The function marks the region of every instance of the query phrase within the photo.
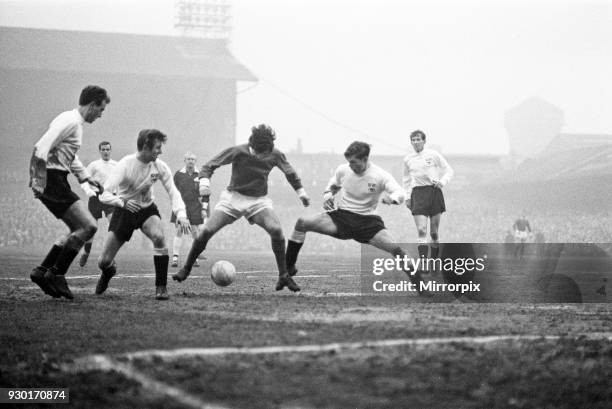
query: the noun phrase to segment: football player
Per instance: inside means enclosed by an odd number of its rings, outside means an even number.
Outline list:
[[[91,175],[93,179],[103,186],[111,172],[118,162],[111,159],[111,143],[107,141],[103,141],[99,143],[100,159],[93,161],[87,166],[87,170]],[[93,190],[88,183],[83,183],[81,186],[89,198],[88,203],[88,209],[98,224],[100,219],[104,216],[109,219],[115,207],[101,204],[98,197],[100,191]],[[86,264],[90,254],[93,242],[93,236],[85,244],[83,248],[83,252],[79,260],[79,265],[83,268]]]
[[[298,272],[295,265],[301,248],[309,231],[331,236],[343,240],[352,239],[361,243],[366,243],[396,256],[404,257],[405,253],[397,244],[393,236],[386,227],[382,219],[375,211],[382,196],[384,204],[401,205],[405,199],[405,192],[391,174],[369,161],[370,147],[367,143],[356,141],[349,145],[344,154],[348,163],[339,166],[330,180],[324,194],[324,207],[326,212],[311,217],[300,217],[288,242],[286,260],[287,270],[292,277]],[[419,284],[421,277],[419,272],[407,271],[411,281],[416,284],[419,294],[430,295],[426,292],[421,292]]]
[[[310,200],[297,174],[282,152],[274,148],[275,132],[268,126],[263,124],[253,128],[247,144],[239,145],[224,150],[203,166],[200,175],[200,195],[210,196],[210,179],[215,169],[223,165],[232,164],[232,172],[229,186],[220,196],[219,200],[202,230],[194,241],[184,265],[177,273],[173,275],[173,279],[180,282],[187,278],[199,254],[205,249],[208,242],[218,230],[244,217],[252,224],[260,225],[270,236],[272,248],[279,273],[279,277],[275,289],[279,291],[286,287],[293,292],[301,290],[287,272],[285,262],[285,240],[280,221],[274,211],[272,200],[267,197],[268,187],[268,175],[275,166],[283,172],[304,206],[309,206]]]
[[[68,235],[56,241],[42,263],[32,270],[30,277],[44,292],[54,297],[64,297],[70,300],[74,297],[65,280],[65,274],[84,243],[93,237],[97,229],[96,222],[79,199],[78,195],[71,190],[67,177],[69,173],[75,174],[79,181],[90,184],[98,189],[103,189],[92,177],[76,155],[81,146],[84,122],[92,123],[101,116],[110,100],[106,90],[98,86],[87,86],[81,92],[78,107],[74,110],[63,112],[54,119],[45,133],[35,145],[30,165],[30,185],[35,197],[43,203],[55,217],[63,221],[70,230]]]
[[[167,291],[167,277],[169,258],[160,215],[153,196],[153,185],[160,180],[171,199],[172,210],[177,216],[177,223],[184,233],[188,233],[190,226],[186,215],[185,206],[178,191],[173,182],[171,171],[167,164],[158,158],[162,151],[162,145],[167,141],[167,135],[156,129],[145,129],[140,131],[137,140],[137,152],[123,157],[117,164],[104,186],[104,191],[100,196],[100,202],[117,207],[111,218],[108,234],[98,262],[101,274],[95,290],[96,294],[102,294],[107,288],[111,279],[116,273],[115,256],[124,243],[130,240],[134,231],[138,229],[154,243],[153,258],[155,273],[155,298],[160,301],[169,299]]]

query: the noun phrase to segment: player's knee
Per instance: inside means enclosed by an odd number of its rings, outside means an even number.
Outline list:
[[[156,232],[151,236],[151,240],[155,248],[164,248],[166,247],[165,238],[162,232]]]
[[[107,268],[112,264],[113,260],[110,258],[106,257],[103,255],[101,255],[98,259],[98,266],[101,270],[105,270]]]
[[[294,229],[297,231],[302,232],[306,232],[310,226],[308,222],[305,218],[301,217],[300,216],[296,222]]]
[[[98,229],[96,224],[94,223],[89,223],[83,227],[83,237],[84,241],[86,241],[90,239],[94,236]]]
[[[280,225],[276,226],[273,226],[267,229],[268,232],[270,236],[273,240],[284,240],[284,235],[282,229]]]
[[[418,227],[417,230],[418,235],[421,237],[425,237],[427,234],[427,228],[425,227]]]
[[[438,233],[436,232],[432,232],[431,231],[430,236],[433,242],[434,241],[438,241],[439,237]]]

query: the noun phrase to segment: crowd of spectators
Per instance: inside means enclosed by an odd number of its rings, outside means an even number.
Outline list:
[[[500,243],[506,241],[515,220],[524,209],[534,233],[533,238],[544,242],[607,243],[612,242],[612,221],[609,211],[605,209],[598,210],[540,206],[533,209],[519,207],[487,195],[486,191],[462,189],[447,191],[446,198],[448,212],[443,216],[440,231],[442,242],[478,242]],[[39,201],[34,199],[31,191],[27,186],[27,174],[15,172],[5,172],[0,177],[4,192],[0,199],[0,247],[45,248],[67,230],[63,223],[52,217]],[[270,195],[276,204],[275,209],[282,223],[286,236],[290,236],[295,220],[301,215],[322,212],[322,195],[324,188],[338,161],[321,160],[316,163],[298,164],[302,171],[302,178],[313,200],[311,207],[304,208],[285,180],[283,174],[277,171],[271,178]],[[269,236],[261,229],[242,219],[217,234],[209,244],[210,249],[236,251],[266,251],[270,249]],[[417,236],[410,212],[403,206],[388,206],[380,205],[379,210],[387,226],[399,242],[413,242]],[[351,241],[341,241],[311,233],[307,238],[303,251],[311,253],[333,253],[358,250],[358,244]],[[170,209],[167,196],[159,191],[158,205],[165,221],[169,221]],[[227,182],[227,177],[214,180],[212,203]],[[136,248],[149,246],[138,234],[130,245]],[[94,250],[101,248],[103,234],[97,234],[94,243]],[[173,236],[173,226],[166,222],[168,237]],[[74,190],[80,192],[78,185],[72,180]],[[108,224],[103,221],[100,230],[104,230]]]

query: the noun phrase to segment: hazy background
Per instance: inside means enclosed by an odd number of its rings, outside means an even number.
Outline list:
[[[237,138],[239,142],[246,141],[252,124],[267,122],[277,130],[279,147],[286,150],[293,149],[301,137],[305,152],[342,152],[350,140],[361,139],[373,143],[376,153],[398,154],[408,149],[408,133],[417,128],[425,130],[432,144],[440,146],[444,153],[506,154],[509,150],[503,119],[506,111],[530,97],[540,97],[562,109],[565,120],[563,132],[590,133],[612,133],[612,2],[563,0],[557,1],[465,1],[245,0],[233,0],[233,34],[230,47],[234,55],[260,78],[259,84],[239,83]],[[41,28],[174,35],[174,0],[0,0],[0,25]]]

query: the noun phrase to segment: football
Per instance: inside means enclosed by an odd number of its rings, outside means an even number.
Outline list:
[[[221,260],[214,263],[212,267],[211,274],[211,278],[214,283],[219,286],[227,286],[234,282],[236,277],[236,271],[234,265],[228,261]]]

